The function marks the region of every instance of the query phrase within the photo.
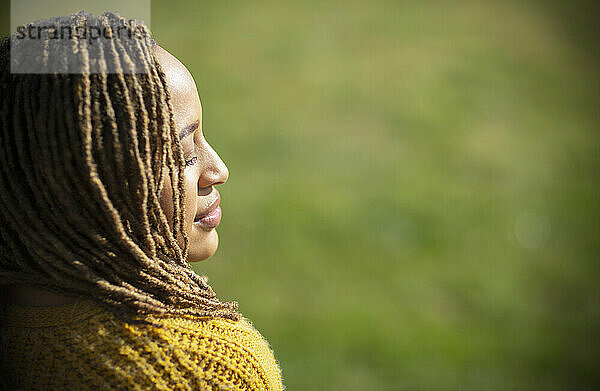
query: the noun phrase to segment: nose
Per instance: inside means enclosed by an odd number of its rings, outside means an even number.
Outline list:
[[[198,183],[199,190],[207,187],[219,185],[225,183],[229,176],[228,168],[213,148],[209,144],[205,142],[206,164],[201,173]]]

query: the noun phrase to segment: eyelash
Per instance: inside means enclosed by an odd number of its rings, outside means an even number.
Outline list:
[[[190,160],[186,161],[185,164],[186,167],[196,164],[198,160],[198,156],[193,156]]]

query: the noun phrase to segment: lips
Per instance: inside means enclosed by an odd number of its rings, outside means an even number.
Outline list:
[[[222,212],[220,206],[220,196],[219,192],[215,190],[216,194],[216,197],[213,201],[208,208],[205,209],[195,216],[194,220],[194,224],[199,226],[205,229],[212,229],[216,227],[221,222]]]

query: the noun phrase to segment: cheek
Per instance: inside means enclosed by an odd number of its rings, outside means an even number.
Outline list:
[[[197,183],[198,181],[192,171],[194,170],[186,170],[186,174],[184,178],[184,187],[185,209],[185,225],[187,229],[191,229],[196,214],[197,202]]]
[[[184,188],[183,186],[185,204],[184,227],[188,233],[191,231],[196,213],[197,187],[197,181],[195,178],[193,173],[189,169],[184,172]],[[173,191],[168,173],[163,176],[163,185],[159,201],[170,225],[172,225],[173,221],[174,206],[172,198],[173,196]]]

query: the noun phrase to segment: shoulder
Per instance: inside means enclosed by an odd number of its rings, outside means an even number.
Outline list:
[[[282,390],[281,372],[270,345],[249,320],[244,318],[238,321],[226,319],[174,316],[146,317],[151,324],[126,323],[112,314],[88,304],[52,310],[22,311],[19,318],[14,310],[9,332],[12,341],[9,356],[16,363],[15,376],[26,382],[29,374],[41,371],[60,374],[48,380],[50,385],[55,383],[61,386],[53,389],[65,388],[73,384],[84,384],[95,385],[89,389],[102,389],[102,384],[110,387],[133,389],[150,387],[163,390],[178,389],[190,390],[223,389]],[[41,356],[48,358],[42,364],[35,358]],[[22,354],[26,347],[35,354]],[[41,381],[38,375],[35,382]]]
[[[227,384],[236,389],[282,390],[280,369],[270,345],[246,317],[237,321],[217,318],[175,317],[151,318],[153,325],[135,325],[128,324],[124,326],[130,333],[141,336],[142,343],[146,343],[154,349],[167,351],[178,359],[184,366],[201,367],[204,380],[213,381],[222,386]]]

